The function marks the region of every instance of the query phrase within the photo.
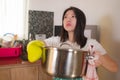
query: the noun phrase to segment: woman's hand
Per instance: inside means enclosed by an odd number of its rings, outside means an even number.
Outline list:
[[[118,70],[118,66],[116,62],[107,54],[101,55],[101,53],[97,51],[95,51],[94,54],[95,58],[96,58],[98,59],[94,59],[94,64],[95,62],[96,67],[101,66],[102,66],[108,70],[109,71],[113,72],[117,72]]]
[[[95,59],[94,60],[95,66],[98,67],[102,65],[102,61],[101,63],[100,58],[102,56],[100,52],[96,51],[95,50],[94,55]]]

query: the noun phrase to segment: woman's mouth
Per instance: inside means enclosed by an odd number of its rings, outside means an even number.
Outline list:
[[[69,23],[67,23],[66,26],[71,26],[71,24]]]

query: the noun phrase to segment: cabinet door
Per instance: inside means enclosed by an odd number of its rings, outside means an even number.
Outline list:
[[[16,68],[12,68],[11,71],[11,80],[38,80],[38,66],[34,66],[30,67],[26,67]]]
[[[11,80],[10,77],[10,69],[0,69],[0,80]]]
[[[53,80],[52,77],[52,76],[47,75],[42,69],[41,64],[39,67],[39,80]]]

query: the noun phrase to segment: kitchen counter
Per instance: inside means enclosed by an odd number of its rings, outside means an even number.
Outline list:
[[[0,58],[0,80],[49,80],[47,79],[52,80],[52,77],[46,74],[42,69],[41,64],[41,60],[38,61],[34,63],[31,63],[27,61],[25,61],[18,57],[15,57],[11,58]]]
[[[6,68],[14,66],[15,67],[20,66],[23,65],[21,66],[32,65],[40,65],[41,61],[41,60],[38,61],[34,63],[31,63],[27,61],[22,60],[20,57],[9,57],[11,58],[7,57],[9,58],[0,58],[0,68],[3,68],[1,67],[5,68],[6,66]]]

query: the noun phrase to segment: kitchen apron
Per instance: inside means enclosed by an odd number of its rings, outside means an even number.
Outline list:
[[[82,78],[76,78],[72,79],[68,78],[58,78],[54,77],[53,80],[82,80]]]

